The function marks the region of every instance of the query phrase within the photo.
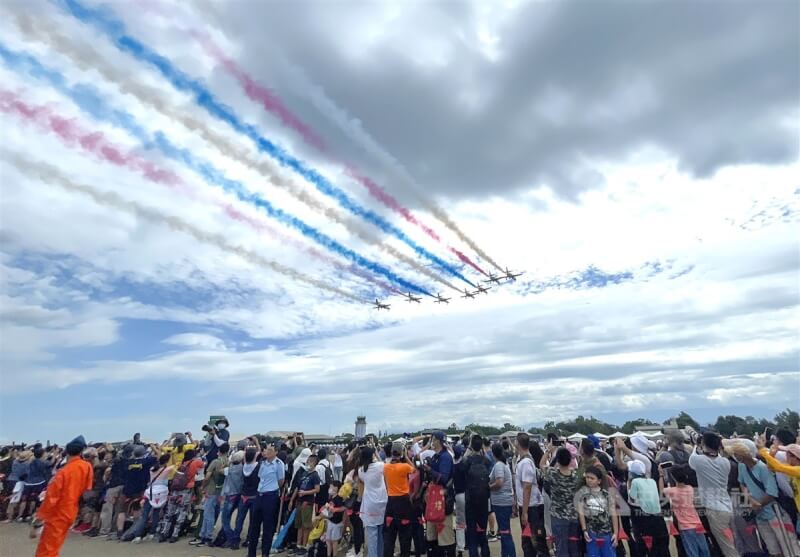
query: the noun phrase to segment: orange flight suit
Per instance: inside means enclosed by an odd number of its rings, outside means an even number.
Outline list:
[[[38,512],[38,516],[45,524],[36,552],[36,557],[57,557],[68,533],[76,518],[79,511],[79,501],[84,492],[93,488],[93,469],[92,465],[79,457],[73,457],[56,475],[47,488],[45,499]]]

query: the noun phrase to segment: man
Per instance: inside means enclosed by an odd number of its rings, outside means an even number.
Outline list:
[[[133,449],[132,458],[126,460],[124,464],[124,481],[121,496],[117,498],[116,539],[120,538],[124,530],[127,508],[130,503],[142,497],[150,479],[150,470],[157,464],[159,454],[152,455],[144,445],[135,445]]]
[[[489,497],[489,477],[491,464],[483,453],[483,441],[480,435],[474,433],[470,442],[470,454],[459,464],[464,471],[465,483],[465,501],[466,539],[470,557],[478,557],[478,548],[482,557],[489,557],[490,553],[487,536]]]
[[[445,520],[441,523],[426,522],[426,538],[428,542],[428,556],[455,557],[454,503],[455,497],[452,481],[454,465],[453,458],[445,446],[445,434],[441,431],[435,431],[431,437],[431,449],[434,455],[424,460],[423,468],[427,473],[430,485],[445,488]],[[420,456],[426,455],[424,449]]]
[[[312,523],[315,499],[320,489],[320,480],[316,471],[316,466],[318,462],[317,454],[307,454],[305,466],[306,472],[302,477],[297,488],[291,496],[289,510],[297,503],[297,511],[295,521],[295,526],[297,530],[297,555],[305,554],[309,534],[312,528]],[[304,449],[296,462],[302,459],[308,449]],[[295,477],[303,473],[296,470]]]
[[[219,451],[219,447],[225,443],[229,443],[230,438],[229,425],[227,418],[220,418],[215,421],[213,429],[205,425],[203,430],[207,431],[209,438],[205,444],[206,454],[206,463],[209,464],[217,458]]]
[[[667,442],[668,446],[667,450],[660,453],[658,457],[658,461],[659,465],[669,462],[674,463],[670,466],[685,466],[687,473],[687,485],[697,488],[697,478],[696,474],[688,465],[689,459],[691,455],[691,449],[685,445],[685,439],[683,433],[678,430],[671,430],[667,432]],[[665,483],[674,485],[674,481],[670,473],[670,468],[663,469]]]
[[[99,536],[106,536],[110,534],[117,505],[117,499],[122,496],[122,491],[125,481],[125,462],[132,454],[132,446],[127,453],[123,450],[119,455],[113,455],[110,467],[105,471],[106,489],[104,500],[101,510]]]
[[[717,433],[707,432],[702,435],[700,443],[689,457],[689,467],[696,472],[698,487],[698,503],[703,508],[715,541],[725,557],[739,557],[735,545],[732,527],[733,511],[732,503],[727,490],[731,464],[729,460],[719,454],[721,439]]]
[[[316,504],[317,508],[320,508],[326,504],[328,500],[329,481],[333,481],[333,472],[332,467],[327,457],[328,453],[326,447],[322,447],[317,450],[318,463],[315,468],[320,480],[320,490],[316,498]]]
[[[779,491],[778,498],[778,503],[789,516],[792,524],[798,524],[798,519],[797,507],[795,504],[794,498],[800,494],[795,494],[791,478],[782,472],[777,472],[775,475]],[[794,434],[789,429],[778,429],[775,434],[776,439],[774,442],[783,447],[793,444],[796,439]],[[787,464],[787,452],[779,449],[774,456],[781,464]]]
[[[188,432],[174,434],[172,438],[163,446],[162,451],[164,453],[170,454],[169,466],[175,467],[169,474],[169,479],[171,480],[183,462],[186,451],[191,449],[196,450],[196,445],[192,439],[192,433]]]
[[[546,541],[543,498],[538,486],[537,475],[537,470],[530,452],[530,436],[523,432],[517,435],[516,444],[518,457],[515,478],[515,486],[519,507],[519,514],[522,532],[522,546],[525,557],[549,557],[549,552]]]
[[[385,514],[384,543],[384,557],[393,557],[396,539],[399,535],[400,551],[400,557],[409,557],[411,550],[411,541],[413,509],[411,503],[409,477],[415,470],[408,457],[403,443],[394,443],[390,448],[391,459],[389,463],[384,465],[384,474],[388,497]]]
[[[170,485],[170,493],[166,509],[159,525],[159,541],[164,541],[168,538],[170,543],[175,543],[178,539],[190,513],[193,494],[197,474],[203,467],[203,461],[196,457],[195,449],[190,449],[185,452],[182,465],[174,476]]]
[[[248,541],[248,557],[256,557],[256,550],[258,546],[259,535],[261,535],[262,545],[261,556],[265,557],[269,556],[273,538],[277,525],[280,502],[280,492],[283,487],[285,479],[285,467],[283,462],[277,458],[277,452],[273,444],[268,444],[262,451],[263,458],[258,471],[258,494],[252,509]]]
[[[68,532],[78,513],[78,503],[83,493],[92,488],[93,470],[91,465],[81,458],[81,453],[86,447],[84,436],[78,436],[66,445],[68,460],[66,465],[59,470],[47,489],[45,499],[37,514],[37,518],[45,524],[36,552],[36,557],[57,557]]]
[[[228,443],[223,443],[218,449],[218,456],[208,466],[200,488],[205,493],[203,505],[203,521],[199,539],[194,543],[190,541],[190,545],[203,546],[211,545],[216,521],[220,507],[220,492],[225,480],[225,469],[228,465],[228,455],[230,448]]]
[[[469,446],[468,441],[465,446],[461,442],[453,447],[454,465],[453,485],[455,496],[455,531],[457,551],[457,557],[462,557],[463,553],[467,549],[466,540],[466,516],[465,512],[466,504],[466,480],[465,471],[462,465],[462,460],[465,451]]]

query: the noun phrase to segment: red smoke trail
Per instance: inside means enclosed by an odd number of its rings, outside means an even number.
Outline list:
[[[207,53],[226,69],[240,84],[249,98],[258,103],[267,111],[277,116],[283,124],[299,133],[304,140],[322,153],[329,154],[328,148],[324,140],[285,106],[280,99],[267,88],[259,84],[234,61],[226,56],[206,32],[191,28],[190,33],[201,45]],[[441,237],[428,226],[421,222],[395,198],[372,180],[356,171],[349,165],[345,165],[348,175],[364,186],[372,196],[388,208],[398,213],[408,222],[420,228],[430,237],[438,242],[443,243]],[[448,245],[446,248],[464,263],[468,264],[481,273],[488,276],[487,273],[462,252]]]
[[[7,113],[16,113],[28,121],[37,124],[40,128],[52,130],[66,145],[73,146],[78,144],[85,150],[112,164],[138,171],[153,182],[177,188],[194,197],[196,192],[183,182],[179,176],[169,171],[158,168],[150,162],[134,154],[126,154],[117,147],[107,141],[101,132],[86,133],[74,121],[55,114],[46,106],[31,106],[26,104],[10,91],[0,90],[0,111]],[[268,233],[283,244],[290,244],[331,265],[342,271],[352,273],[379,286],[387,291],[402,294],[402,292],[361,270],[344,265],[329,255],[284,234],[258,219],[250,217],[242,213],[229,204],[216,202],[230,218],[246,224],[258,231]]]

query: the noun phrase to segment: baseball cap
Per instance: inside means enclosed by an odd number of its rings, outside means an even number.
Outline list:
[[[432,438],[434,438],[438,440],[442,443],[446,442],[445,441],[445,436],[444,432],[440,431],[436,431],[432,433]]]

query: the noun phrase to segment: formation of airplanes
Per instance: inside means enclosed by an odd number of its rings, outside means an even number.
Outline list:
[[[506,267],[504,271],[498,274],[489,273],[487,279],[482,281],[485,285],[479,283],[473,292],[465,288],[462,295],[460,297],[466,299],[474,299],[481,294],[488,294],[488,291],[492,289],[491,283],[499,285],[517,281],[515,280],[525,272],[513,272]],[[401,293],[405,302],[422,304],[422,296],[414,296],[411,292]],[[441,293],[437,293],[434,297],[434,303],[441,304],[448,304],[452,298],[446,298]],[[376,298],[373,307],[378,310],[390,310],[390,304],[381,302]]]

